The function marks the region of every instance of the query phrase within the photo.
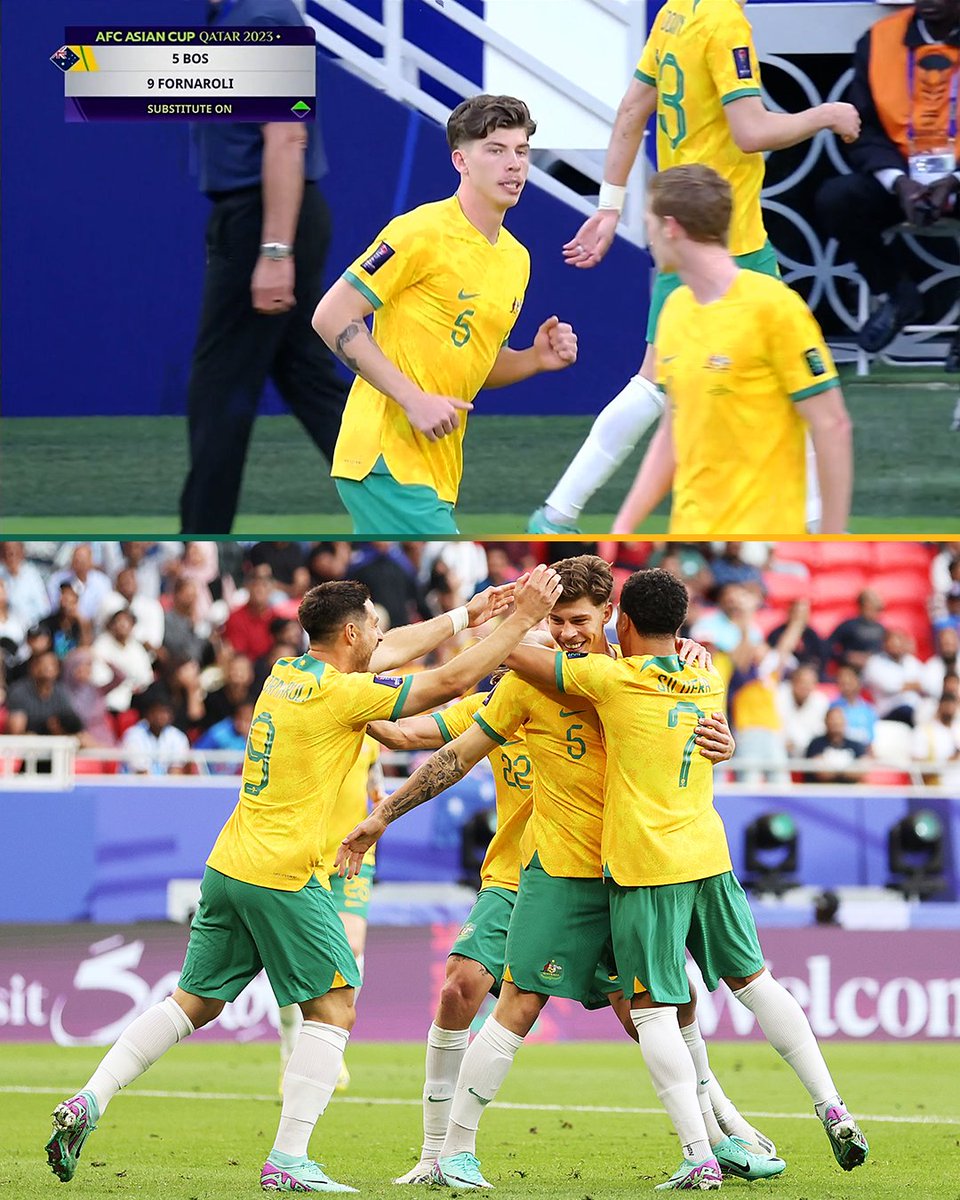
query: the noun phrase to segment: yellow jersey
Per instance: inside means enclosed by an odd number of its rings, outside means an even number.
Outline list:
[[[723,687],[717,673],[681,663],[678,656],[609,658],[599,654],[556,654],[556,680],[568,697],[592,701],[599,715],[607,748],[601,855],[605,873],[624,886],[657,886],[707,878],[732,869],[724,828],[713,802],[712,766],[695,745],[694,730],[700,716],[723,708]]]
[[[528,822],[532,810],[533,766],[526,747],[523,731],[519,731],[487,757],[493,772],[496,802],[497,827],[481,865],[481,889],[496,886],[516,892],[519,884],[521,836]],[[440,712],[432,714],[447,743],[474,725],[474,715],[487,701],[490,693],[476,693],[463,698]]]
[[[386,357],[425,392],[473,401],[485,382],[520,313],[529,277],[529,252],[503,227],[494,245],[467,220],[455,196],[396,217],[343,275],[374,307],[373,337]],[[457,431],[432,443],[413,427],[398,404],[357,376],[350,391],[335,449],[332,476],[359,481],[367,476],[381,457],[393,478],[404,485],[424,485],[434,489],[442,501],[456,502],[462,473],[462,446],[468,414],[460,411]]]
[[[502,745],[522,731],[535,770],[531,814],[520,842],[520,861],[525,867],[536,853],[544,870],[552,876],[597,878],[602,875],[601,846],[605,757],[599,719],[592,705],[579,702],[569,706],[562,695],[544,692],[509,672],[499,683],[474,719],[488,736]]]
[[[299,891],[315,872],[325,886],[333,865],[324,858],[331,816],[346,777],[359,757],[368,721],[398,719],[413,677],[375,676],[367,672],[343,673],[306,653],[295,659],[279,659],[274,665],[257,701],[247,741],[238,803],[220,833],[206,864],[223,874],[248,883],[284,891]]]
[[[761,94],[760,74],[751,28],[737,0],[668,0],[657,17],[634,74],[636,78],[657,89],[657,164],[661,171],[677,165],[695,163],[709,165],[729,182],[734,193],[729,248],[732,255],[749,254],[762,248],[767,238],[759,200],[765,172],[762,153],[744,153],[736,145],[723,108],[733,100]]]
[[[364,736],[359,756],[342,783],[328,824],[327,841],[322,855],[324,865],[331,873],[342,839],[367,817],[371,796],[369,781],[370,773],[380,757],[380,744],[369,736]],[[363,857],[363,865],[375,866],[376,846],[375,842]]]
[[[794,404],[838,385],[837,371],[818,324],[801,297],[776,278],[741,269],[723,299],[700,305],[689,288],[682,285],[666,299],[656,333],[657,379],[671,407],[675,462],[670,534],[735,537],[804,535],[805,531],[806,467],[805,424]]]

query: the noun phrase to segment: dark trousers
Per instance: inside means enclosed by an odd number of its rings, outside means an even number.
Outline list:
[[[852,174],[831,178],[819,190],[816,197],[816,207],[821,230],[838,241],[842,258],[851,259],[873,295],[893,292],[900,281],[909,276],[909,256],[900,238],[895,238],[889,246],[882,239],[883,232],[905,219],[899,200],[894,194],[890,193],[872,176]]]
[[[259,314],[253,309],[249,283],[260,251],[262,211],[260,188],[248,189],[215,201],[206,232],[207,262],[201,315],[188,392],[190,469],[179,500],[182,533],[229,534],[236,512],[249,440],[266,380],[271,377],[287,405],[328,460],[332,458],[348,387],[336,372],[332,356],[310,323],[323,289],[323,269],[331,232],[329,209],[317,187],[306,185],[295,240],[295,308],[278,316]]]

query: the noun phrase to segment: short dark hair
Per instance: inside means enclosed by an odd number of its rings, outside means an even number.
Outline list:
[[[620,609],[630,620],[639,635],[674,635],[686,618],[688,603],[688,593],[683,583],[667,571],[660,569],[650,569],[634,572],[624,583],[620,600]]]
[[[560,560],[552,564],[553,568],[560,576],[562,588],[558,603],[568,603],[585,598],[598,607],[610,602],[613,589],[613,575],[607,562],[598,556],[586,554]]]
[[[354,580],[324,582],[310,589],[304,594],[298,609],[299,622],[311,641],[324,642],[340,630],[348,621],[362,619],[366,602],[370,599],[370,592],[365,584]]]
[[[528,107],[523,101],[511,96],[503,95],[480,94],[462,101],[451,113],[446,126],[448,145],[452,151],[467,141],[481,140],[497,129],[523,128],[529,138],[536,132],[537,124],[531,117]]]

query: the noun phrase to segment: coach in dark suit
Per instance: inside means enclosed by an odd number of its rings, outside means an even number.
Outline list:
[[[907,268],[907,253],[899,238],[886,247],[882,232],[903,221],[923,227],[956,215],[960,181],[960,140],[957,133],[957,95],[960,72],[960,0],[917,0],[916,5],[897,11],[874,24],[856,45],[849,99],[859,110],[862,121],[861,137],[846,150],[853,173],[829,180],[820,190],[816,202],[821,224],[854,262],[873,295],[886,298],[860,330],[857,343],[865,350],[874,354],[890,343],[903,326],[920,318],[923,299]],[[960,341],[955,340],[948,359],[948,369],[960,370]]]
[[[200,186],[213,202],[206,235],[207,259],[203,303],[188,392],[190,469],[180,499],[181,531],[186,534],[229,534],[237,507],[247,447],[266,379],[272,377],[284,400],[329,461],[332,457],[347,389],[336,372],[331,355],[310,324],[323,289],[323,268],[331,231],[329,209],[316,184],[326,170],[318,123],[311,119],[301,123],[205,123],[195,126],[199,155]],[[303,25],[302,19],[292,0],[209,0],[208,23],[220,27]]]

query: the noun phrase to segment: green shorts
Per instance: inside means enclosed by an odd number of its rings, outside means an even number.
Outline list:
[[[315,999],[340,986],[360,987],[361,977],[330,893],[314,876],[296,893],[272,889],[235,880],[207,867],[202,880],[200,904],[191,926],[190,937],[178,986],[196,996],[232,1001],[264,967],[279,1006]]]
[[[459,534],[453,515],[454,507],[452,503],[440,500],[435,490],[426,485],[399,484],[380,456],[368,476],[359,481],[342,478],[334,480],[340,498],[352,518],[355,536],[423,538],[434,536],[455,536]]]
[[[606,1006],[608,994],[622,988],[615,971],[611,937],[608,889],[603,878],[553,877],[543,870],[536,853],[528,866],[521,871],[518,894],[507,937],[504,976],[522,990],[542,995],[571,998],[592,1009]]]
[[[503,973],[508,928],[516,900],[516,893],[506,888],[491,886],[481,889],[467,918],[450,950],[448,955],[457,955],[477,962],[492,976],[495,982],[491,990],[498,997]]]
[[[655,340],[656,328],[662,308],[669,295],[682,284],[677,274],[658,272],[655,278],[651,294],[646,334],[646,341],[652,344]],[[780,274],[775,251],[769,240],[759,250],[734,257],[734,261],[743,269],[779,278]]]
[[[331,894],[338,914],[348,913],[366,920],[368,915],[375,869],[372,863],[364,863],[356,876],[348,879],[336,873],[332,874],[329,879]]]
[[[666,1004],[683,1004],[690,999],[684,952],[687,948],[700,969],[708,990],[714,991],[723,977],[743,978],[763,969],[764,963],[754,919],[742,887],[731,871],[702,880],[677,884],[647,887],[623,887],[610,880],[610,911],[615,959],[628,996],[647,990],[653,1000]]]

